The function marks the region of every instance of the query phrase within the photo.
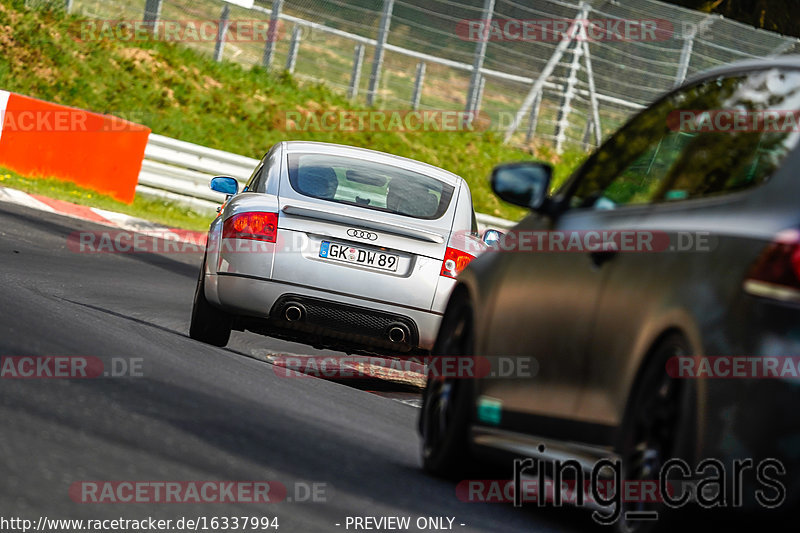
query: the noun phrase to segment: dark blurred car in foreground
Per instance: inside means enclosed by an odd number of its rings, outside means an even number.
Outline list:
[[[513,458],[533,458],[548,471],[557,460],[575,460],[586,473],[603,460],[620,460],[621,480],[677,480],[690,497],[674,505],[683,492],[672,493],[670,502],[623,501],[617,523],[621,529],[643,531],[664,526],[664,520],[639,520],[625,512],[652,511],[684,517],[689,509],[759,510],[796,508],[800,492],[800,383],[797,357],[800,353],[800,156],[796,121],[800,107],[800,57],[784,57],[729,65],[696,77],[644,109],[607,140],[561,187],[548,197],[551,169],[542,163],[517,163],[495,167],[491,185],[500,198],[532,210],[493,251],[472,262],[460,276],[447,306],[433,354],[497,358],[535,357],[539,370],[529,377],[429,375],[420,418],[424,469],[461,479],[475,459],[502,458],[509,474]],[[725,483],[697,485],[721,468]],[[691,472],[674,465],[683,459]]]

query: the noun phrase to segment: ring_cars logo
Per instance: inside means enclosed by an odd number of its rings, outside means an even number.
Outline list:
[[[363,239],[373,241],[377,239],[378,235],[375,233],[363,230],[351,228],[347,230],[347,235],[354,238]]]

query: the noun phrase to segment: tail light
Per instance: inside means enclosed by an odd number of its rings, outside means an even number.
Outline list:
[[[452,278],[454,278],[475,258],[471,254],[449,247],[446,250],[440,275]]]
[[[270,212],[246,212],[234,215],[225,220],[223,224],[223,228],[222,237],[239,239],[258,240],[276,243],[278,214]]]
[[[759,296],[769,297],[782,300],[800,301],[800,232],[796,230],[786,230],[778,234],[774,240],[761,254],[750,269],[744,284],[745,291]]]

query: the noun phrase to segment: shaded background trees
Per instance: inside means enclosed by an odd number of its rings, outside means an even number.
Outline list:
[[[670,3],[710,13],[716,13],[735,20],[757,27],[787,35],[800,37],[800,3],[796,0],[665,0]]]

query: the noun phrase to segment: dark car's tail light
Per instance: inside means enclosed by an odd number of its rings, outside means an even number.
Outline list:
[[[455,278],[474,258],[474,256],[468,253],[449,247],[446,250],[440,275],[452,278]]]
[[[222,238],[228,238],[258,240],[276,243],[277,231],[278,214],[271,212],[247,212],[234,215],[225,220],[223,224]]]
[[[800,301],[800,231],[794,230],[787,230],[779,233],[772,242],[760,255],[751,268],[744,283],[745,291],[755,295],[790,301]]]

